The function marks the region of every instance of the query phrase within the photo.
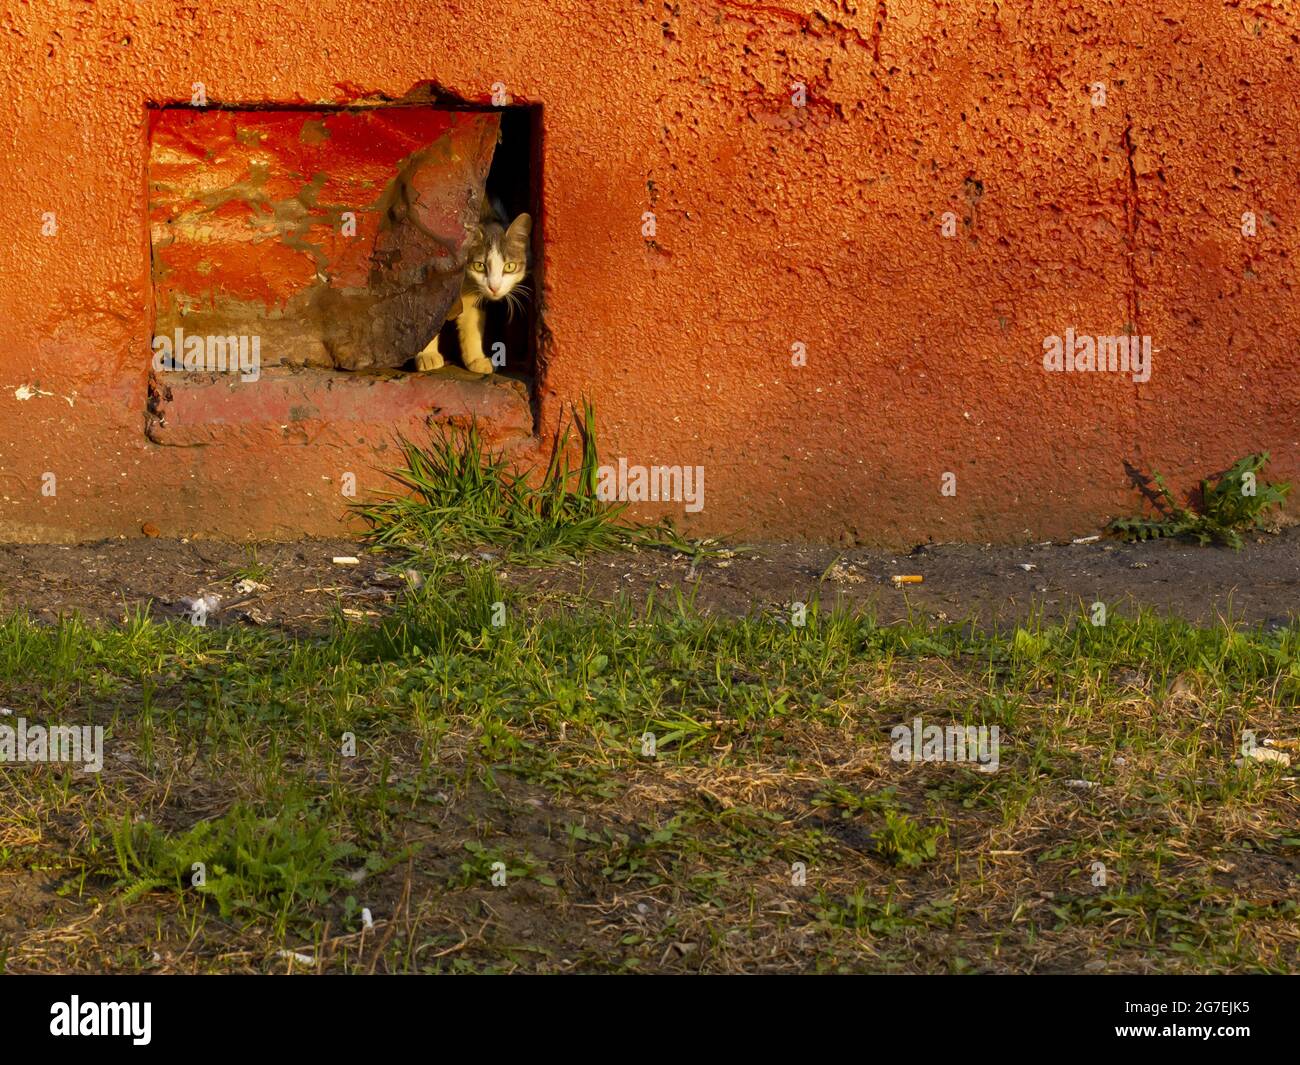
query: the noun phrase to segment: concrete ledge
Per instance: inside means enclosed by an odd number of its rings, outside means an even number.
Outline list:
[[[298,445],[332,441],[350,446],[401,432],[409,433],[438,422],[464,424],[475,421],[489,442],[502,443],[533,435],[533,417],[526,381],[499,375],[479,376],[451,365],[430,373],[332,371],[312,368],[265,368],[256,381],[242,381],[237,374],[155,373],[147,435],[155,444],[188,447],[252,440]]]

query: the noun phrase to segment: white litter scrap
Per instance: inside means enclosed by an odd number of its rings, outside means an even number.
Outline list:
[[[361,912],[361,919],[363,928],[371,931],[374,927],[374,922],[371,910],[368,908],[363,908]]]
[[[1077,538],[1071,541],[1072,544],[1086,544],[1096,542],[1101,539],[1101,535],[1092,535],[1092,536]]]
[[[191,624],[201,627],[205,626],[208,618],[217,614],[220,608],[221,596],[213,594],[207,594],[197,598],[181,600],[181,605]]]
[[[1244,757],[1233,762],[1237,766],[1242,766],[1248,761],[1277,764],[1288,768],[1291,763],[1290,757],[1286,752],[1268,747],[1255,747],[1246,753]]]
[[[290,959],[304,965],[315,965],[317,961],[313,957],[297,952],[282,949],[277,952],[276,956],[282,958]]]
[[[266,590],[268,586],[262,583],[246,578],[240,580],[235,584],[234,589],[237,593],[242,594]]]
[[[1071,779],[1064,781],[1065,786],[1078,790],[1090,790],[1098,787],[1099,783],[1081,779]]]
[[[359,558],[352,556],[333,556],[332,563],[336,565],[360,565]]]

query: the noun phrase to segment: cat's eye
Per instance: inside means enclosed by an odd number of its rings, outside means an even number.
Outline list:
[[[471,267],[475,272],[483,272],[485,265],[483,261],[472,262]]]
[[[518,264],[514,262],[508,262],[503,265],[504,272],[508,274],[516,272],[518,268]]]

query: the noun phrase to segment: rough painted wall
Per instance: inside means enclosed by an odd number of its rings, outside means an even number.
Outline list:
[[[421,81],[485,104],[499,81],[516,100],[544,105],[542,434],[583,394],[596,400],[607,457],[707,468],[706,507],[685,523],[695,531],[894,542],[1080,534],[1133,503],[1122,463],[1161,469],[1180,486],[1258,447],[1274,452],[1274,474],[1300,480],[1300,376],[1293,367],[1300,317],[1291,301],[1300,83],[1296,70],[1300,4],[1262,0],[821,0],[817,3],[507,2],[412,4],[395,0],[268,0],[261,4],[6,0],[0,20],[0,169],[8,240],[0,286],[0,537],[60,538],[136,532],[145,520],[172,534],[291,536],[339,529],[343,471],[377,485],[372,434],[240,432],[198,447],[156,447],[144,435],[151,309],[145,188],[147,105],[187,101],[197,80],[220,103],[338,104],[406,94]],[[1152,375],[1044,372],[1044,338],[1075,334],[1151,336]],[[957,474],[957,495],[940,494],[943,473]],[[57,495],[41,495],[46,472],[57,473]],[[655,213],[655,236],[643,236],[643,212]]]

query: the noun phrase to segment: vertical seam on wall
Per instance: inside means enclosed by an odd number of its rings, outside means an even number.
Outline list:
[[[1127,167],[1127,185],[1124,198],[1125,218],[1126,263],[1128,279],[1126,295],[1126,322],[1134,335],[1140,333],[1140,301],[1139,290],[1140,284],[1137,272],[1137,238],[1141,215],[1137,173],[1134,160],[1135,148],[1132,137],[1132,120],[1126,124],[1122,137],[1122,144],[1125,152]]]
[[[1140,320],[1141,312],[1137,266],[1138,230],[1141,218],[1141,208],[1135,159],[1136,150],[1132,135],[1132,117],[1126,113],[1126,123],[1120,140],[1124,150],[1127,170],[1124,200],[1127,285],[1125,296],[1126,331],[1131,340],[1141,336]],[[1130,438],[1134,443],[1134,461],[1140,466],[1144,459],[1140,426],[1141,420],[1140,409],[1143,396],[1143,386],[1134,381]]]

